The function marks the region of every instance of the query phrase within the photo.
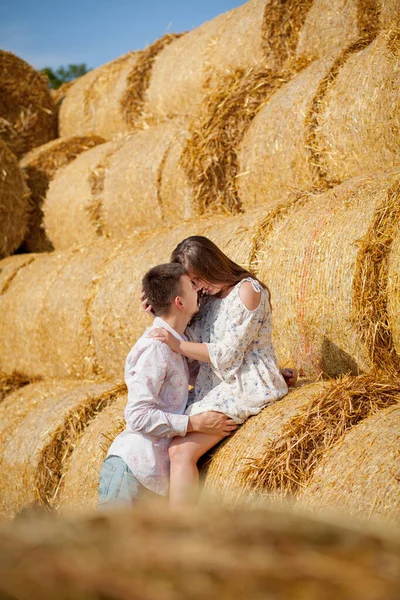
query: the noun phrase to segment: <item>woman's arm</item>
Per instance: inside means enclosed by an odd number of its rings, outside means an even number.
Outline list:
[[[191,359],[200,361],[201,362],[210,362],[210,358],[208,349],[205,343],[188,342],[188,341],[179,340],[173,336],[170,332],[163,328],[155,328],[150,331],[148,335],[152,338],[166,343],[174,352],[181,354]]]

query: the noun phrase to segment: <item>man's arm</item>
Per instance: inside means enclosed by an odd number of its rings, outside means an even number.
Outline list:
[[[237,427],[233,420],[221,413],[210,412],[190,417],[186,415],[166,412],[160,409],[158,400],[160,391],[167,372],[167,359],[160,344],[152,344],[142,352],[135,364],[130,368],[128,363],[126,375],[126,381],[128,389],[128,401],[125,411],[125,419],[132,431],[138,431],[157,437],[167,437],[184,436],[188,432],[197,431],[213,435],[229,435]]]

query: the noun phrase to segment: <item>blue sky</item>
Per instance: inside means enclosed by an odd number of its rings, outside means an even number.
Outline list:
[[[62,65],[78,63],[86,63],[90,67],[96,67],[125,53],[130,50],[142,49],[167,32],[181,32],[195,27],[223,12],[244,4],[244,0],[79,0],[58,1],[54,0],[0,0],[0,48],[13,52],[38,69],[48,66],[56,68]]]

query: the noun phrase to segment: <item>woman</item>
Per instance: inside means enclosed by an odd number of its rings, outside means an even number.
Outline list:
[[[189,341],[176,340],[166,329],[154,329],[151,336],[168,344],[172,350],[199,362],[199,370],[186,412],[191,415],[207,411],[223,412],[240,425],[250,416],[257,414],[264,407],[285,395],[288,389],[285,379],[280,371],[271,341],[271,319],[270,296],[267,287],[249,272],[230,260],[214,243],[202,236],[192,236],[182,241],[173,252],[171,260],[183,264],[193,282],[208,298],[202,305],[200,313],[187,333]],[[221,440],[222,436],[191,432],[183,438],[173,438],[169,452],[171,462],[170,483],[170,502],[173,507],[192,501],[197,494],[198,476],[197,462],[202,455]],[[286,371],[287,379],[296,378],[291,369]]]

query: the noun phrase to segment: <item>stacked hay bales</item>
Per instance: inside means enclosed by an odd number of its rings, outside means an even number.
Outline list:
[[[265,202],[276,192],[289,198],[292,189],[305,190],[313,188],[330,187],[360,173],[369,173],[380,168],[388,168],[398,163],[399,151],[397,131],[399,54],[396,48],[397,33],[384,32],[373,42],[361,40],[343,51],[337,58],[326,57],[315,62],[273,96],[259,112],[249,127],[238,152],[241,177],[239,181],[239,196],[244,208]]]
[[[170,169],[170,176],[174,177],[176,170],[170,160],[166,166],[165,158],[173,142],[186,134],[187,127],[184,121],[172,120],[136,133],[125,141],[109,159],[107,171],[104,178],[102,207],[101,211],[106,235],[117,239],[139,231],[154,229],[179,222],[184,216],[191,217],[196,215],[196,209],[191,201],[190,194],[182,191],[188,188],[188,184],[182,188],[181,196],[186,200],[186,205],[178,204],[173,189],[161,184],[161,180],[165,175],[166,170]]]
[[[59,123],[60,137],[70,137],[76,135],[98,135],[106,139],[117,133],[126,131],[127,125],[124,119],[121,101],[126,89],[128,79],[131,72],[136,66],[139,54],[131,52],[87,73],[74,82],[72,86],[67,90],[59,112]]]
[[[399,94],[400,76],[400,29],[383,31],[378,38],[367,47],[354,54],[350,55],[337,74],[335,81],[326,90],[325,94],[319,98],[318,119],[314,132],[314,143],[313,154],[317,157],[320,171],[330,181],[344,181],[358,174],[371,172],[383,167],[388,168],[400,162],[399,128],[400,112]],[[357,102],[353,101],[357,95]]]
[[[235,505],[240,501],[246,500],[258,503],[268,497],[281,498],[285,496],[301,498],[315,497],[313,504],[318,505],[318,486],[324,486],[325,463],[333,468],[332,479],[343,474],[344,460],[337,461],[338,456],[336,448],[345,447],[349,455],[366,456],[365,470],[370,469],[370,484],[376,493],[380,478],[375,479],[374,463],[368,457],[368,440],[362,441],[362,436],[355,433],[359,427],[363,432],[370,422],[379,426],[380,418],[397,407],[400,399],[400,380],[364,375],[356,378],[347,376],[338,381],[322,382],[301,386],[290,392],[284,399],[266,408],[258,415],[248,420],[244,425],[213,452],[206,468],[205,489],[229,505]],[[398,487],[393,479],[380,498],[380,505],[375,512],[369,501],[359,506],[358,515],[363,517],[385,515],[390,518],[399,507]],[[348,485],[356,477],[357,461],[348,460]],[[387,456],[393,458],[398,450],[394,437],[388,439]],[[325,489],[327,494],[335,489],[327,482]],[[388,460],[388,469],[392,468],[396,460]],[[349,503],[357,501],[356,495]]]
[[[104,139],[97,136],[76,136],[69,138],[61,138],[50,142],[31,151],[21,160],[20,165],[27,177],[27,183],[31,193],[31,201],[32,213],[30,217],[29,229],[19,250],[27,252],[41,252],[53,250],[51,242],[46,237],[42,224],[43,216],[42,205],[48,189],[49,184],[59,169],[67,165],[82,153],[99,144],[103,143]]]
[[[8,144],[11,150],[18,158],[33,148],[41,145],[56,137],[56,109],[48,88],[46,78],[36,71],[24,61],[11,53],[0,50],[0,70],[1,74],[0,89],[0,139]]]
[[[398,523],[400,512],[400,404],[381,410],[355,427],[327,452],[315,470],[307,486],[297,499],[299,504],[318,511],[341,510],[353,516],[377,517]]]
[[[298,34],[311,3],[307,1],[301,3],[270,0],[251,0],[241,6],[217,17],[174,42],[160,54],[154,64],[149,87],[146,94],[145,114],[153,120],[169,118],[179,115],[195,115],[202,102],[205,91],[216,84],[221,76],[239,69],[245,70],[262,64],[266,67],[277,68],[294,53]],[[282,28],[286,26],[286,36],[282,36]]]
[[[283,429],[302,409],[306,410],[314,398],[320,398],[329,385],[326,381],[312,384],[300,384],[281,400],[265,408],[257,415],[247,420],[236,432],[216,448],[211,454],[203,468],[204,484],[205,493],[217,498],[224,503],[234,507],[238,502],[247,500],[254,502],[265,500],[263,493],[271,493],[277,489],[254,490],[255,477],[244,477],[245,468],[250,464],[265,459],[264,450],[267,444],[279,439]]]
[[[102,374],[94,354],[90,313],[90,305],[97,282],[96,278],[111,250],[109,246],[96,246],[69,252],[34,255],[32,260],[18,269],[16,276],[9,278],[7,286],[0,297],[1,312],[5,316],[1,323],[1,371],[8,375],[15,371],[33,376],[52,377],[73,377],[82,378]],[[12,328],[7,317],[11,310],[14,314]]]
[[[75,441],[90,419],[99,411],[113,401],[124,390],[124,386],[110,383],[75,381],[47,381],[28,385],[9,395],[0,406],[1,453],[0,463],[1,499],[0,510],[3,517],[9,518],[25,507],[31,504],[51,506],[55,501],[63,471],[63,465],[71,452]]]
[[[94,509],[97,503],[99,475],[102,463],[105,458],[110,445],[118,433],[125,428],[124,411],[127,400],[127,395],[122,393],[119,397],[92,420],[79,438],[75,441],[73,450],[69,460],[65,462],[63,476],[57,500],[57,509],[63,513],[77,513]]]
[[[312,185],[312,180],[308,173],[308,157],[302,155],[303,139],[298,133],[304,128],[305,117],[318,87],[318,82],[329,70],[334,59],[323,59],[308,66],[307,61],[295,61],[288,67],[276,71],[269,69],[252,69],[244,73],[240,71],[222,79],[219,88],[210,92],[202,103],[202,111],[190,126],[190,137],[182,155],[182,164],[192,185],[197,203],[202,211],[224,209],[230,213],[239,212],[243,206],[247,211],[254,205],[273,206],[276,199],[282,196],[282,187],[288,188],[287,166],[281,155],[292,152],[291,164],[297,176],[290,179],[290,184],[295,187]],[[256,121],[262,120],[265,110],[270,114],[268,131],[263,132],[262,144],[252,139],[251,123],[257,115]],[[249,140],[248,151],[260,169],[256,169],[252,163],[250,171],[243,158],[242,139]],[[261,159],[258,155],[262,146],[268,147],[268,151]],[[268,185],[266,178],[270,170],[273,174],[268,178],[273,185]],[[281,183],[280,188],[274,179]]]
[[[396,320],[393,313],[389,323],[387,308],[388,297],[387,262],[391,254],[392,241],[399,235],[398,223],[400,206],[399,187],[399,168],[385,172],[353,179],[327,192],[301,195],[270,213],[260,225],[260,236],[254,252],[253,263],[260,279],[266,282],[272,291],[272,303],[274,310],[274,322],[273,341],[279,357],[284,365],[296,364],[304,375],[317,376],[322,372],[330,376],[348,372],[355,374],[369,370],[373,365],[383,370],[398,372],[399,358],[395,351]],[[380,235],[376,237],[377,223],[380,228]],[[386,244],[382,253],[382,242]]]
[[[30,195],[25,179],[24,175],[19,166],[15,156],[4,142],[0,140],[0,211],[1,215],[0,224],[0,258],[7,256],[15,251],[23,240],[27,230],[31,212]]]
[[[43,209],[46,233],[56,249],[63,249],[76,245],[86,245],[99,238],[111,237],[121,239],[136,232],[153,229],[165,225],[170,225],[198,214],[189,184],[179,166],[179,156],[175,149],[181,147],[187,131],[185,121],[173,120],[138,132],[128,137],[104,144],[87,152],[55,176],[49,187]],[[177,196],[175,174],[180,171],[179,202]]]
[[[340,597],[344,600],[378,600],[398,597],[400,562],[400,536],[382,525],[374,527],[340,521],[326,521],[295,513],[287,508],[266,507],[258,510],[241,509],[234,514],[218,507],[199,510],[165,511],[159,503],[141,505],[134,510],[110,511],[101,515],[70,520],[43,518],[20,519],[12,525],[6,523],[0,527],[0,593],[5,597],[17,597],[21,600],[32,600],[110,598],[121,600],[131,597],[133,589],[137,598],[183,600],[234,598],[292,600],[303,598],[329,600]]]
[[[320,58],[326,55],[338,53],[347,46],[356,42],[361,39],[373,40],[382,29],[396,28],[400,23],[400,8],[397,0],[351,0],[344,3],[340,0],[314,0],[300,32],[296,51],[297,57],[306,56]]]
[[[118,142],[107,142],[89,150],[77,158],[63,170],[57,173],[49,186],[43,206],[44,217],[43,221],[47,237],[55,248],[60,250],[83,244],[88,245],[103,237],[104,228],[101,211],[104,178],[109,158],[118,147]]]
[[[80,376],[98,372],[113,376],[118,374],[126,354],[149,320],[140,307],[141,276],[154,264],[167,261],[172,250],[179,241],[191,234],[206,234],[238,262],[250,266],[271,289],[274,320],[273,340],[282,365],[297,365],[305,376],[318,376],[322,371],[330,377],[349,372],[356,374],[374,367],[394,372],[398,369],[396,328],[397,308],[389,297],[388,269],[397,247],[399,204],[399,170],[395,169],[368,177],[357,178],[323,194],[305,194],[271,211],[258,211],[230,218],[215,217],[186,222],[174,228],[140,234],[117,245],[111,242],[90,249],[59,253],[51,257],[36,258],[32,264],[22,268],[0,299],[5,318],[17,324],[12,330],[6,327],[1,340],[3,371],[7,373],[17,370],[26,373],[37,363],[35,357],[42,356],[33,374],[52,376]],[[72,324],[70,349],[60,349],[46,357],[47,348],[52,347],[51,339],[58,327],[68,327]],[[61,296],[59,290],[71,288],[80,269],[85,273],[71,303]],[[32,295],[29,282],[40,276],[41,283],[34,290],[35,303],[26,310]],[[74,304],[80,305],[76,322],[72,316]],[[58,271],[64,278],[62,289],[57,283]],[[83,269],[84,261],[92,261],[93,266]],[[385,238],[386,252],[381,253],[381,243]],[[26,342],[28,322],[32,332]],[[48,322],[44,316],[48,311],[52,316]],[[74,270],[65,267],[74,261]],[[22,351],[28,343],[29,353]]]
[[[153,62],[159,52],[176,38],[181,36],[174,34],[167,34],[155,42],[145,50],[136,52],[130,52],[88,73],[75,82],[66,92],[65,97],[60,108],[60,136],[69,137],[73,135],[97,135],[109,139],[118,134],[126,134],[134,129],[141,115],[145,91],[147,87]]]

